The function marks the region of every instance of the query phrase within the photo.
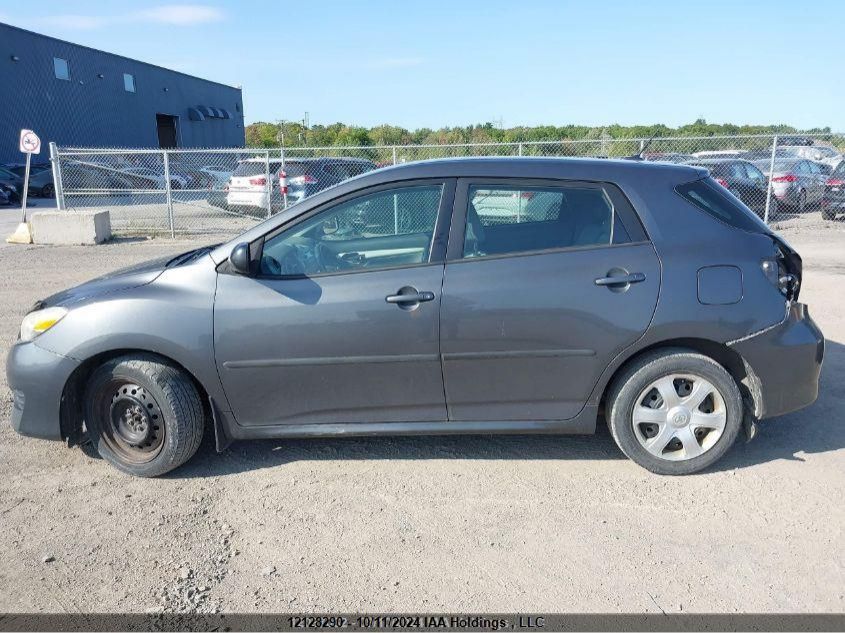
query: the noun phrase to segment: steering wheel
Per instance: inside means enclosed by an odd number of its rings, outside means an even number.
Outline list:
[[[340,270],[347,267],[344,263],[330,248],[320,241],[317,241],[314,248],[314,254],[318,264],[323,272],[332,272]]]
[[[265,254],[262,258],[262,267],[265,269],[264,272],[273,276],[282,276],[283,270],[281,263],[274,257]]]

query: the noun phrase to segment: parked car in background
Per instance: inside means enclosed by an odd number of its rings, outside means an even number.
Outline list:
[[[825,192],[822,201],[822,215],[824,219],[831,220],[835,219],[838,213],[845,213],[845,160],[838,165],[828,178],[826,182]]]
[[[88,164],[80,163],[63,163],[61,168],[62,184],[65,190],[88,191],[96,192],[109,191],[117,193],[132,189],[134,185],[130,176],[123,175],[118,172],[108,168],[94,167]]]
[[[10,203],[16,203],[20,201],[20,197],[23,191],[23,179],[9,169],[4,167],[0,167],[0,187],[2,187]]]
[[[231,241],[117,272],[40,300],[24,320],[6,359],[12,428],[24,435],[84,444],[123,472],[152,478],[190,460],[211,428],[221,451],[233,440],[325,436],[491,433],[592,433],[606,420],[616,444],[631,460],[656,473],[679,475],[697,472],[719,461],[743,431],[751,438],[758,420],[795,411],[816,400],[826,340],[799,299],[803,263],[798,253],[700,168],[619,160],[486,158],[416,162],[374,171],[305,199],[284,216],[261,223]],[[515,191],[544,197],[545,215],[500,222],[476,212],[482,196],[510,197]]]
[[[205,176],[204,182],[208,188],[217,189],[223,189],[228,183],[233,173],[232,171],[215,165],[209,165],[198,168],[197,172]]]
[[[696,158],[731,158],[738,157],[745,152],[742,150],[738,150],[729,149],[725,150],[706,150],[693,153],[692,156]]]
[[[794,156],[825,164],[832,168],[837,166],[843,160],[843,155],[834,148],[829,146],[815,145],[808,146],[804,145],[786,146],[779,147],[781,151],[789,153]]]
[[[151,183],[158,189],[166,189],[166,180],[163,172],[147,167],[127,167],[119,170],[133,176],[138,176],[143,180],[147,180]],[[183,189],[187,187],[188,182],[185,177],[176,173],[171,173],[170,176],[171,189]]]
[[[275,159],[269,162],[270,185],[267,183],[265,159],[261,158],[251,158],[240,161],[232,174],[228,187],[227,203],[230,209],[240,207],[260,213],[268,209],[268,189],[270,193],[271,210],[277,211],[282,207],[286,199],[288,206],[331,186],[377,168],[371,160],[339,157],[337,158],[291,158],[284,161]]]
[[[729,191],[759,216],[763,219],[765,212],[768,183],[767,177],[752,162],[742,159],[706,158],[689,161],[687,164],[708,169],[713,179]],[[778,199],[773,196],[769,204],[769,215],[774,216],[777,212]]]
[[[649,152],[641,154],[641,158],[646,161],[660,162],[664,162],[678,164],[684,163],[694,158],[692,154],[673,152]]]
[[[782,205],[788,206],[801,214],[811,205],[816,205],[820,204],[825,192],[825,185],[827,178],[818,164],[810,160],[795,158],[781,158],[775,160],[774,171],[770,174],[770,160],[761,160],[756,162],[757,167],[770,179],[773,193]]]
[[[28,187],[29,194],[46,198],[51,198],[55,196],[55,190],[51,165],[47,165],[46,167],[33,172],[31,172]]]

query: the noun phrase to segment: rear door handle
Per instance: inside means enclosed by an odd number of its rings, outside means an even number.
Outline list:
[[[595,279],[595,284],[598,286],[610,286],[625,285],[642,282],[646,280],[646,274],[637,272],[625,275],[604,277]]]

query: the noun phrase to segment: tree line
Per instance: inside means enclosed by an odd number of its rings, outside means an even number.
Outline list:
[[[250,147],[297,147],[415,145],[427,144],[436,145],[468,143],[490,143],[577,140],[615,140],[635,138],[711,136],[765,134],[830,134],[830,128],[799,129],[788,125],[742,125],[709,123],[702,118],[692,123],[673,128],[662,124],[625,126],[621,125],[595,126],[568,125],[518,126],[507,128],[498,127],[490,122],[480,124],[433,129],[423,128],[412,130],[389,124],[372,127],[359,126],[340,123],[305,126],[298,122],[257,122],[246,126],[246,144]]]

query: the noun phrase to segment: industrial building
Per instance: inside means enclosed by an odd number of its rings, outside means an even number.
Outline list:
[[[243,101],[241,89],[32,32],[0,23],[0,163],[19,162],[23,156],[18,152],[19,131],[24,128],[32,129],[39,135],[45,148],[50,141],[66,147],[124,147],[129,148],[172,147],[240,147],[244,145]]]

